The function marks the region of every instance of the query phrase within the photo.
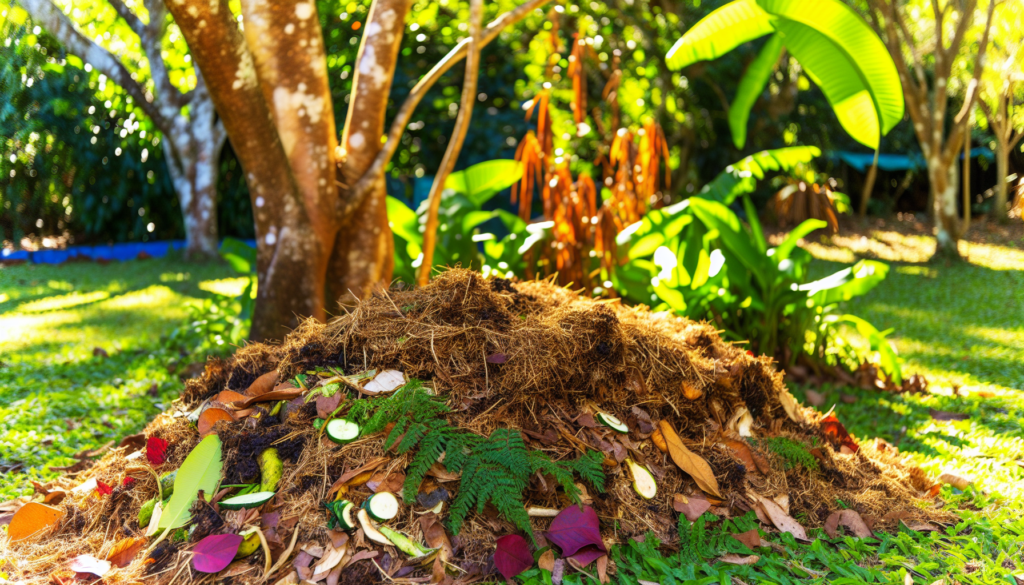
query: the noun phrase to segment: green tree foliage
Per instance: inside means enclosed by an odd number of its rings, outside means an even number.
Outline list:
[[[181,219],[162,160],[163,153],[152,127],[127,96],[76,57],[68,54],[48,35],[23,18],[9,18],[0,24],[0,117],[0,240],[19,242],[23,237],[69,233],[77,243],[174,238],[181,234]]]

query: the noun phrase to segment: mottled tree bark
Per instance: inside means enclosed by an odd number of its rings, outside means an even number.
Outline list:
[[[327,251],[312,229],[301,191],[293,174],[269,107],[262,94],[253,58],[225,0],[206,2],[193,2],[186,0],[169,0],[168,6],[184,35],[194,59],[202,72],[211,96],[245,172],[254,214],[257,240],[257,298],[250,336],[255,339],[280,339],[305,316],[324,319],[324,283],[321,257]]]
[[[1004,223],[1009,220],[1007,205],[1008,201],[1008,188],[1007,177],[1009,173],[1009,154],[1024,137],[1024,128],[1015,128],[1013,115],[1014,101],[1014,82],[1007,80],[996,98],[995,108],[988,103],[982,100],[979,104],[987,118],[991,130],[996,137],[997,185],[990,215],[997,222]]]
[[[903,17],[897,0],[869,0],[871,23],[883,38],[897,68],[907,104],[907,111],[912,121],[928,171],[930,190],[929,198],[932,205],[937,231],[936,257],[960,258],[957,243],[961,236],[963,227],[958,214],[958,169],[956,163],[967,130],[966,119],[977,98],[977,88],[984,64],[982,59],[988,43],[995,2],[989,2],[988,13],[973,65],[973,72],[961,110],[954,117],[947,132],[948,82],[953,73],[953,65],[962,47],[966,33],[973,23],[977,0],[967,0],[959,7],[959,16],[953,17],[951,7],[941,8],[936,0],[931,3],[935,22],[933,34],[935,46],[931,51],[934,63],[930,78],[925,73],[924,54],[919,48]],[[953,36],[947,41],[944,37],[950,30]],[[905,57],[904,47],[912,58],[908,61]]]
[[[218,243],[216,212],[216,185],[219,153],[223,145],[225,134],[218,121],[209,95],[202,86],[201,75],[199,87],[184,95],[169,80],[161,52],[167,13],[161,0],[145,0],[150,22],[144,23],[120,0],[110,0],[111,4],[138,37],[148,62],[156,94],[152,95],[135,79],[115,56],[80,32],[69,18],[49,0],[19,0],[33,20],[55,37],[72,53],[80,57],[126,91],[151,120],[163,136],[162,144],[168,169],[182,212],[186,238],[186,256],[216,256]]]

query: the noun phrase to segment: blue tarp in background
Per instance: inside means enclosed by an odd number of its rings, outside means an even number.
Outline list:
[[[916,152],[911,154],[879,154],[879,169],[883,171],[900,171],[925,169],[925,162],[923,156]],[[831,151],[827,156],[834,160],[839,160],[849,165],[857,171],[863,174],[872,165],[874,154],[845,151]],[[994,154],[988,147],[976,147],[971,150],[971,158],[982,157],[990,161],[994,159]]]
[[[20,260],[40,264],[56,264],[79,258],[87,258],[92,260],[113,261],[123,261],[136,259],[140,254],[144,253],[151,257],[163,257],[172,250],[179,250],[185,247],[185,240],[171,240],[141,243],[126,243],[92,246],[78,246],[62,249],[27,251],[0,250],[0,260],[7,261],[16,261]],[[243,241],[251,247],[255,247],[255,240]]]

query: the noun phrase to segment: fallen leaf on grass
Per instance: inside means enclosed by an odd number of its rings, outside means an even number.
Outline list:
[[[17,542],[38,535],[55,525],[64,515],[63,510],[40,503],[30,502],[19,509],[11,519],[7,532],[11,542]]]
[[[971,483],[971,480],[950,472],[945,472],[938,477],[939,481],[943,483],[948,484],[962,491],[966,490]]]
[[[855,536],[859,538],[866,538],[874,536],[872,532],[858,512],[851,509],[846,509],[834,512],[827,518],[823,529],[830,538],[837,538],[838,534],[838,527],[841,526],[845,528]]]
[[[596,566],[599,580],[602,584],[606,585],[610,582],[607,571],[609,559],[607,553],[598,558]]]
[[[930,416],[935,420],[940,421],[955,421],[966,420],[970,418],[970,414],[935,410],[936,409],[929,409]]]
[[[107,561],[120,568],[128,566],[146,543],[145,539],[141,538],[127,537],[117,542],[110,551],[107,556]]]
[[[806,531],[802,525],[789,515],[773,500],[759,495],[755,498],[759,501],[764,512],[768,517],[776,528],[783,532],[787,532],[800,539],[807,540],[807,536]]]
[[[753,550],[759,546],[761,539],[757,528],[750,529],[752,530],[737,534],[731,534],[732,537],[751,550]]]
[[[538,566],[539,568],[550,572],[554,570],[555,559],[554,558],[554,554],[550,548],[543,553],[541,555],[538,560]]]
[[[828,436],[837,442],[842,446],[847,448],[854,452],[858,451],[859,447],[855,440],[851,436],[834,414],[830,414],[820,421],[821,428]]]
[[[714,496],[721,497],[718,484],[710,465],[702,458],[688,449],[682,442],[669,421],[662,419],[659,423],[659,427],[668,447],[670,456],[679,468],[690,475],[702,490]]]
[[[812,406],[817,407],[822,407],[826,403],[827,397],[825,394],[809,389],[805,391],[807,403]]]
[[[760,557],[759,555],[740,555],[733,553],[728,553],[721,556],[718,560],[725,563],[736,565],[751,565],[755,564],[759,561]]]
[[[204,410],[200,416],[197,425],[200,436],[204,438],[213,432],[213,428],[216,423],[222,421],[232,421],[234,418],[231,413],[223,409],[214,407],[209,407]]]
[[[494,554],[494,562],[497,569],[506,579],[510,579],[518,575],[533,565],[533,558],[526,540],[521,536],[514,534],[497,538],[497,547]]]
[[[78,573],[85,573],[95,575],[102,578],[111,568],[111,563],[107,561],[101,560],[91,555],[83,554],[73,559],[69,565],[69,569]]]
[[[712,506],[709,501],[701,497],[695,496],[686,496],[682,494],[675,494],[673,500],[673,507],[676,511],[681,513],[691,522],[695,521]]]
[[[599,551],[606,551],[600,535],[598,516],[591,506],[584,506],[582,510],[577,506],[573,505],[563,510],[553,521],[546,535],[549,540],[560,548],[564,557],[572,556],[588,545],[594,545]]]
[[[231,563],[241,544],[244,540],[242,536],[235,534],[219,534],[207,536],[197,544],[193,550],[192,564],[197,571],[205,573],[217,573],[223,570]]]

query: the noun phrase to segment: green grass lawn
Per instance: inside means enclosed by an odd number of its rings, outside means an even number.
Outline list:
[[[749,568],[713,563],[715,543],[728,541],[709,533],[703,546],[711,555],[696,561],[683,555],[664,557],[632,545],[622,548],[618,566],[637,578],[663,583],[826,583],[935,583],[1015,583],[1013,573],[1024,574],[1021,552],[1024,545],[1024,435],[1020,422],[1024,404],[1024,251],[1011,245],[974,244],[969,263],[948,266],[894,261],[888,279],[869,295],[846,307],[881,328],[894,327],[893,339],[908,372],[923,372],[932,384],[933,394],[905,396],[825,386],[826,408],[836,403],[837,415],[858,438],[883,437],[932,474],[951,471],[976,481],[964,494],[946,485],[941,492],[950,508],[961,508],[962,523],[939,532],[919,533],[904,530],[872,542],[852,539],[803,545],[784,535],[765,535],[777,548],[759,550],[762,560]],[[0,268],[0,488],[0,500],[32,492],[29,480],[53,477],[47,467],[73,464],[73,455],[136,432],[180,392],[179,374],[187,364],[203,361],[204,356],[174,349],[166,335],[190,320],[189,307],[217,293],[238,294],[244,283],[222,264],[193,265],[166,258],[106,265],[81,263],[58,266],[20,266]],[[816,269],[824,273],[862,257],[903,258],[928,246],[928,237],[882,232],[855,241],[811,243],[806,246],[821,259]],[[943,422],[932,419],[930,409],[968,413],[967,420]],[[540,585],[545,577],[527,572],[525,582]],[[586,583],[578,573],[563,583]],[[97,346],[110,356],[93,355]],[[803,400],[804,388],[794,391]]]

